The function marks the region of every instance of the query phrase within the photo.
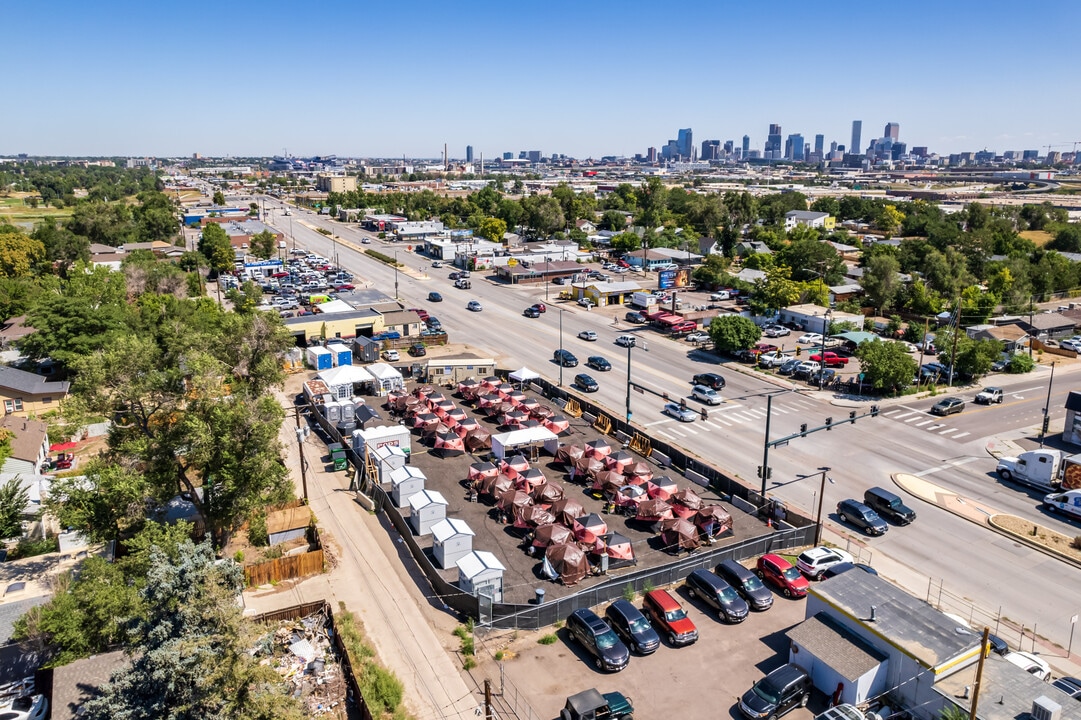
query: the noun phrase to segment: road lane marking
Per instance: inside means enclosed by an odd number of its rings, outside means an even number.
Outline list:
[[[974,456],[947,463],[924,470],[914,474],[918,477],[923,477],[943,470],[950,469],[973,462],[982,458]]]
[[[765,418],[766,414],[764,411],[756,409],[750,409],[745,412],[748,414],[750,414],[758,418]]]
[[[894,416],[892,419],[895,419],[899,420],[899,419],[907,417],[914,414],[919,414],[915,411],[909,411],[909,412],[899,415]]]
[[[681,437],[686,437],[686,434],[683,432],[674,428],[670,428],[665,432],[669,433],[667,434],[674,433],[680,436]]]
[[[882,414],[886,417],[891,417],[903,411],[899,408]]]
[[[774,412],[778,412],[782,414],[789,414],[790,411],[782,408],[781,407],[772,408]]]
[[[940,428],[944,426],[940,424],[936,424],[926,429],[929,431],[933,431],[939,428]]]
[[[687,428],[684,428],[685,432],[689,433],[693,435],[697,435],[698,431],[694,430],[689,427],[685,427]]]
[[[953,436],[952,439],[956,439],[955,440],[968,435],[971,434],[968,432],[964,432]]]

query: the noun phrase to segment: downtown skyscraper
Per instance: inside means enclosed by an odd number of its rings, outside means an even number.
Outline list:
[[[849,150],[850,153],[855,154],[861,154],[861,141],[862,121],[858,120],[853,120],[852,125],[851,144]]]

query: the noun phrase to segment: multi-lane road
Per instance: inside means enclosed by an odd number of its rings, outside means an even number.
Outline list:
[[[1078,527],[1040,511],[1037,494],[1000,482],[993,474],[995,462],[985,450],[988,440],[996,436],[1018,437],[1040,423],[1050,374],[1045,367],[1025,376],[999,379],[1008,392],[1002,405],[983,407],[970,404],[962,414],[939,419],[927,413],[935,399],[883,404],[879,417],[847,422],[850,408],[832,404],[835,395],[765,377],[717,360],[716,356],[622,320],[623,309],[584,309],[572,303],[556,302],[559,286],[507,286],[473,273],[471,290],[456,290],[447,276],[452,268],[432,269],[430,259],[408,251],[403,243],[383,243],[368,232],[299,210],[284,218],[281,203],[267,197],[268,222],[284,232],[292,232],[297,245],[337,260],[363,282],[395,295],[395,270],[354,250],[365,236],[380,251],[394,252],[409,270],[397,273],[398,296],[407,307],[421,306],[439,317],[453,339],[493,356],[501,367],[528,367],[557,382],[561,374],[551,355],[562,344],[583,362],[590,355],[601,355],[612,363],[612,371],[598,372],[582,366],[562,369],[562,384],[569,385],[577,372],[589,372],[601,385],[592,398],[620,417],[626,412],[628,350],[613,344],[618,334],[635,334],[640,343],[629,352],[633,382],[674,398],[687,397],[693,373],[715,371],[727,378],[724,404],[708,408],[708,419],[681,424],[661,413],[662,399],[649,393],[631,392],[633,422],[755,485],[762,456],[768,395],[773,395],[770,437],[777,438],[797,432],[802,422],[815,428],[831,417],[835,426],[770,451],[768,494],[812,512],[818,508],[819,468],[829,467],[823,510],[829,516],[843,497],[859,497],[871,485],[889,485],[891,473],[902,472],[918,475],[1003,511],[1026,517],[1074,536]],[[918,522],[875,539],[862,539],[872,560],[885,555],[897,569],[892,575],[922,597],[932,582],[1027,625],[1038,623],[1040,634],[1066,645],[1070,617],[1078,612],[1081,571],[932,506],[918,504]],[[1050,405],[1053,419],[1060,418],[1075,367],[1057,367]],[[548,311],[536,320],[522,316],[522,310],[535,302],[547,301]],[[581,330],[595,330],[599,339],[591,343],[576,337]],[[313,228],[327,228],[347,242],[336,243]],[[441,293],[445,301],[436,305],[425,300],[432,289]],[[468,301],[479,300],[485,308],[479,314],[465,309]],[[703,406],[688,398],[687,405],[697,410]],[[974,391],[958,393],[971,402]],[[830,527],[843,531],[833,515]]]

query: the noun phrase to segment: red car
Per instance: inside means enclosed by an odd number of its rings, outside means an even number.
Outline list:
[[[660,634],[664,635],[672,646],[680,646],[694,643],[698,638],[697,628],[686,614],[679,602],[664,590],[653,590],[645,595],[643,611]]]
[[[410,310],[416,313],[422,322],[426,322],[429,318],[429,314],[427,311],[420,308],[410,308]]]
[[[536,303],[531,307],[535,309],[540,313],[546,313],[546,308],[545,304],[541,303]]]
[[[355,290],[355,286],[351,284],[347,283],[343,283],[336,286],[335,289],[338,291],[350,291]]]
[[[773,352],[779,350],[778,346],[768,343],[759,343],[754,346],[753,350],[756,354],[760,354],[768,352]]]
[[[809,588],[809,582],[793,565],[777,554],[765,554],[758,559],[756,574],[762,579],[781,589],[782,593],[787,597],[805,597]]]
[[[825,360],[823,364],[827,367],[842,367],[848,364],[850,358],[839,356],[835,352],[828,351],[824,352]],[[809,357],[809,359],[814,362],[821,362],[822,353],[817,353]]]

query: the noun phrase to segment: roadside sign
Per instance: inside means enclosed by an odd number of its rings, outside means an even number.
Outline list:
[[[518,261],[514,258],[510,258],[507,264],[509,267],[513,267],[517,265]]]

